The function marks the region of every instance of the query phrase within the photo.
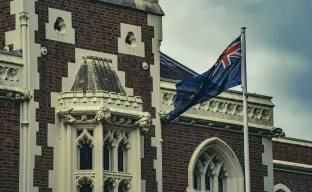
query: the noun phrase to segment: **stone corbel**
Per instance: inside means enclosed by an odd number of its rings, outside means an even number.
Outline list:
[[[151,126],[152,124],[152,119],[150,113],[146,112],[143,112],[142,117],[141,115],[141,119],[140,119],[134,123],[134,126],[139,126],[140,128],[143,132],[147,132]]]
[[[30,100],[32,98],[32,94],[30,90],[28,89],[19,88],[15,87],[11,87],[0,85],[0,98],[4,99],[15,100],[21,101]]]
[[[283,132],[283,130],[281,128],[273,127],[270,131],[269,137],[273,138],[274,137],[285,137],[285,132]]]
[[[158,113],[158,114],[160,117],[161,122],[164,122],[167,118],[168,120],[168,115],[166,111],[167,110],[160,110]]]
[[[266,136],[270,138],[276,138],[285,137],[285,132],[282,132],[284,131],[280,128],[274,127],[270,130],[262,130],[258,132],[258,135],[262,136]]]
[[[70,112],[74,109],[72,108],[63,108],[59,109],[59,110],[57,114],[61,119],[61,120],[64,125],[72,124],[77,121],[76,120],[74,117],[70,115]]]
[[[101,107],[100,109],[95,116],[95,118],[91,121],[96,122],[109,122],[111,117],[110,109],[108,107],[104,106],[105,107]]]

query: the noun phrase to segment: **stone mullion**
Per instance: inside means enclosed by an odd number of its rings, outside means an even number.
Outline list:
[[[96,184],[95,191],[98,192],[102,192],[103,190],[103,169],[104,171],[103,164],[103,125],[101,122],[96,126],[94,134],[95,142],[95,166]]]
[[[213,192],[218,192],[218,176],[219,175],[215,174],[213,176],[213,188],[212,186]]]
[[[200,177],[201,183],[200,181],[201,188],[200,186],[200,191],[205,191],[205,175],[204,171],[200,173]]]
[[[66,182],[68,178],[67,177],[68,175],[66,173],[67,173],[66,168],[68,166],[67,163],[67,158],[66,154],[67,150],[67,143],[66,143],[68,138],[67,137],[67,133],[64,125],[62,123],[61,126],[61,146],[60,150],[61,156],[61,162],[65,162],[60,164],[60,175],[59,179],[60,185],[60,191],[66,191],[67,188],[66,187],[68,183],[69,182]],[[65,171],[65,174],[64,173]]]
[[[71,151],[73,151],[73,142],[76,143],[73,141],[72,140],[72,127],[69,123],[67,126],[66,124],[66,135],[67,139],[66,154],[64,154],[65,157],[63,158],[67,159],[64,161],[67,162],[67,167],[66,165],[67,172],[66,170],[67,176],[67,190],[65,191],[73,191],[72,184],[75,179],[73,174],[74,170],[72,168],[72,155]]]

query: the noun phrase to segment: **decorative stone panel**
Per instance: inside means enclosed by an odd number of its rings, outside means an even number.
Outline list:
[[[59,100],[60,108],[69,108],[73,106],[78,106],[81,108],[95,107],[102,106],[112,107],[118,109],[122,111],[129,110],[133,111],[142,112],[143,108],[142,104],[143,104],[142,98],[138,96],[129,96],[121,93],[117,94],[113,92],[99,91],[95,93],[90,92],[85,94],[82,92],[69,92],[61,93],[59,96]]]
[[[243,116],[243,108],[242,97],[240,100],[234,97],[241,96],[237,93],[226,93],[231,95],[231,97],[224,97],[218,96],[207,101],[196,105],[187,110],[182,116],[187,116],[191,118],[199,120],[204,119],[217,121],[222,122],[227,122],[231,124],[242,124]],[[273,128],[273,104],[271,105],[252,102],[249,101],[248,106],[248,110],[249,124],[254,127],[269,129]],[[174,101],[176,97],[176,92],[172,90],[162,87],[161,92],[161,107],[163,115],[169,112],[174,109]]]
[[[120,53],[133,55],[143,57],[145,56],[145,45],[141,38],[142,34],[141,30],[142,30],[140,26],[136,26],[122,23],[120,25],[120,38],[118,38],[118,52]]]
[[[75,44],[75,29],[72,28],[72,13],[70,12],[65,11],[57,9],[49,8],[49,23],[46,23],[46,38],[52,40],[58,41],[66,43]]]

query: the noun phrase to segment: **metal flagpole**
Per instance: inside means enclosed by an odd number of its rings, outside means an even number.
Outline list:
[[[246,65],[246,42],[245,31],[246,27],[242,27],[241,36],[241,54],[242,58],[241,62],[242,72],[242,80],[243,100],[243,113],[244,133],[244,149],[245,169],[245,192],[250,192],[250,171],[249,152],[249,140],[248,121],[248,117],[247,98],[247,84]]]

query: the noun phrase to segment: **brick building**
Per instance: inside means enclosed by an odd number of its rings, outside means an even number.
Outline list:
[[[182,79],[190,79],[198,74],[168,56],[160,52],[160,44],[162,40],[162,21],[164,14],[156,0],[0,0],[0,45],[3,49],[0,54],[0,192],[7,192],[117,192],[121,191],[144,192],[180,192],[184,191],[237,192],[244,190],[244,167],[242,121],[242,93],[234,91],[227,91],[205,103],[193,107],[172,123],[166,125],[162,124],[163,115],[171,110],[175,96],[175,83]],[[284,137],[282,129],[274,127],[273,104],[270,97],[256,94],[249,94],[249,107],[251,187],[252,192],[274,191],[283,192],[305,192],[312,191],[312,142]]]

